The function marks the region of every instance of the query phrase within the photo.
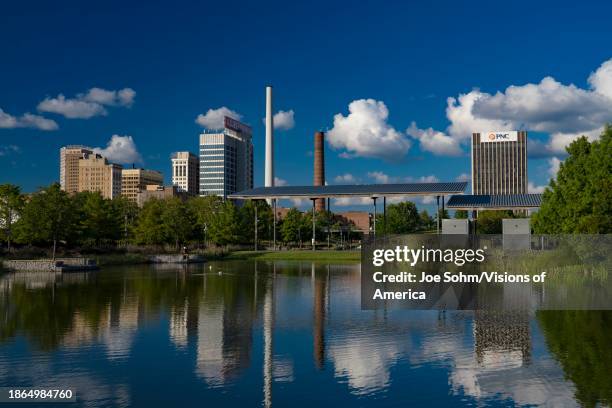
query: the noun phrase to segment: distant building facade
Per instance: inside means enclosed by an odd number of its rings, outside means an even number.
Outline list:
[[[81,159],[78,160],[78,183],[77,192],[89,191],[94,192],[100,192],[104,198],[111,199],[117,197],[121,194],[122,176],[122,166],[108,162],[105,158],[98,154],[92,153],[84,153]]]
[[[93,154],[93,149],[79,145],[68,145],[70,146],[65,146],[60,149],[60,181],[61,189],[69,193],[75,193],[79,191],[79,160],[82,159],[84,155],[89,155]]]
[[[149,185],[159,185],[163,184],[163,175],[158,171],[139,168],[133,168],[129,169],[123,169],[121,173],[121,194],[129,200],[133,202],[137,202],[137,196],[140,191],[145,189]]]
[[[136,202],[139,207],[141,207],[148,201],[152,199],[164,200],[172,198],[177,197],[185,201],[189,195],[185,192],[180,191],[178,187],[173,185],[172,186],[154,185],[147,185],[144,189],[138,192],[137,195]]]
[[[512,194],[527,194],[527,131],[490,131],[472,134],[472,152],[471,156],[472,176],[472,194],[493,194],[497,195]]]
[[[370,234],[370,213],[361,211],[347,211],[345,212],[341,212],[336,214],[341,220],[343,224],[348,224],[353,225],[354,229],[365,234]]]
[[[189,193],[191,195],[195,195],[199,194],[200,181],[199,158],[191,152],[185,151],[173,153],[171,160],[172,162],[172,184],[178,187],[182,191]]]
[[[217,195],[226,198],[229,194],[253,188],[253,154],[252,131],[250,127],[229,117],[224,117],[224,129],[206,129],[200,136],[200,195]]]

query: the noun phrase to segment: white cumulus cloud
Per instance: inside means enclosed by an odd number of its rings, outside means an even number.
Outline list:
[[[274,181],[275,186],[285,186],[287,185],[287,181],[281,178],[275,176]]]
[[[344,149],[351,156],[378,158],[390,161],[398,160],[407,153],[411,145],[410,139],[387,123],[389,112],[384,102],[371,99],[360,99],[349,103],[349,114],[345,116],[339,113],[334,116],[334,125],[327,135],[328,142],[334,149]]]
[[[94,151],[112,162],[123,164],[138,163],[142,163],[142,158],[132,137],[128,135],[124,136],[114,134],[110,139],[105,148],[94,148]]]
[[[373,179],[376,183],[381,184],[388,184],[392,182],[392,178],[388,175],[380,171],[374,171],[372,172],[368,172],[367,174],[368,178],[369,178]]]
[[[535,155],[544,156],[564,154],[566,146],[581,135],[586,135],[591,141],[598,138],[604,124],[612,121],[612,58],[603,64],[588,77],[589,88],[582,88],[572,84],[563,84],[548,75],[539,82],[509,86],[504,90],[491,94],[476,89],[456,97],[447,98],[446,116],[450,123],[445,131],[437,131],[433,129],[418,129],[414,123],[407,132],[421,142],[422,149],[442,155],[455,155],[460,144],[468,141],[472,133],[490,130],[502,130],[521,129],[549,134],[549,141],[545,144],[529,141]]]
[[[294,112],[293,110],[285,111],[280,110],[273,115],[273,119],[274,129],[283,130],[288,130],[292,129],[295,125]]]
[[[342,184],[357,184],[359,183],[359,179],[353,175],[349,173],[344,173],[346,174],[339,175],[334,178],[335,183]]]
[[[457,176],[455,180],[458,181],[463,182],[472,180],[470,174],[466,173],[462,173],[458,176]]]
[[[527,187],[528,193],[534,194],[539,193],[543,193],[546,188],[546,186],[544,185],[536,185],[532,182],[528,182],[528,189]]]
[[[242,115],[224,106],[216,109],[210,109],[204,114],[199,114],[194,122],[205,128],[212,129],[219,129],[224,127],[224,120],[225,116],[229,117],[236,120],[242,120]]]
[[[548,168],[548,173],[551,178],[555,178],[560,168],[560,164],[563,161],[556,157],[552,157],[548,160],[549,170]]]
[[[9,114],[0,109],[0,128],[8,129],[17,128],[32,128],[47,131],[56,130],[59,128],[56,122],[50,119],[45,118],[45,117],[29,113],[25,113],[20,118]]]
[[[432,128],[422,129],[417,128],[416,123],[412,122],[411,126],[405,131],[411,136],[419,140],[420,144],[422,150],[428,151],[436,155],[445,156],[457,156],[462,154],[462,150],[457,139],[451,137],[441,132],[437,131]]]
[[[132,88],[126,88],[119,90],[106,90],[102,88],[95,87],[90,89],[85,93],[78,94],[73,98],[66,98],[62,93],[55,97],[48,97],[39,103],[37,109],[42,112],[55,113],[70,119],[88,119],[95,116],[101,116],[109,114],[106,107],[132,107],[136,93]]]

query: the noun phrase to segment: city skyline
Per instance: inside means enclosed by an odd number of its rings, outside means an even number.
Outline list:
[[[276,184],[312,185],[313,132],[326,129],[326,177],[329,184],[470,180],[470,133],[494,130],[525,130],[529,132],[528,160],[530,191],[540,191],[563,158],[563,148],[577,133],[595,137],[603,123],[612,120],[612,61],[603,46],[611,28],[593,21],[606,14],[603,6],[587,23],[570,11],[544,5],[514,5],[504,11],[509,19],[519,15],[538,35],[538,41],[528,41],[530,33],[499,29],[493,40],[479,35],[494,11],[476,3],[463,11],[450,3],[434,17],[426,5],[389,5],[384,10],[367,3],[346,11],[321,5],[322,16],[294,4],[277,11],[272,4],[238,15],[214,5],[201,14],[181,8],[172,15],[163,14],[168,6],[161,3],[116,13],[110,5],[92,11],[91,16],[81,20],[68,7],[49,18],[51,11],[44,3],[27,22],[23,6],[10,5],[0,32],[6,39],[28,30],[18,42],[6,44],[6,62],[0,69],[5,81],[0,99],[0,169],[6,182],[17,183],[28,193],[57,180],[57,150],[63,145],[82,144],[96,148],[111,161],[161,171],[167,184],[171,184],[171,153],[178,151],[198,152],[198,134],[228,113],[253,127],[255,186],[263,185],[265,85],[274,85]],[[74,37],[70,28],[49,29],[53,26],[95,29],[103,26],[110,15],[121,23],[147,20],[186,28],[181,32],[148,33],[147,39],[126,23],[118,33],[89,37],[90,44]],[[219,33],[205,23],[232,17],[244,24],[235,34]],[[303,26],[289,17],[298,13],[318,16],[314,27]],[[41,34],[49,36],[49,46],[39,54],[23,52],[36,49]],[[546,32],[552,22],[573,26],[573,32]],[[205,40],[206,55],[194,56],[194,49]],[[213,61],[231,58],[224,69],[215,68]],[[477,23],[475,28],[463,23],[471,13]],[[390,28],[379,34],[375,28],[377,20]],[[425,36],[418,34],[435,23],[436,29]],[[193,13],[204,23],[187,24]],[[326,35],[331,41],[329,49],[320,46]],[[262,46],[266,41],[278,42],[271,50]],[[284,40],[276,37],[278,32],[290,32]],[[29,66],[43,67],[33,75]],[[522,7],[529,7],[530,15],[522,13]]]

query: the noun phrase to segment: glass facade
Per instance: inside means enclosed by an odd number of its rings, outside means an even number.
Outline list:
[[[225,199],[229,194],[253,188],[253,156],[252,135],[248,126],[243,125],[236,129],[226,128],[216,131],[207,130],[200,135],[200,195],[219,195]]]

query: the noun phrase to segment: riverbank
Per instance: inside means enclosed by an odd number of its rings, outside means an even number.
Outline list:
[[[224,259],[233,260],[285,260],[308,261],[327,261],[350,262],[360,262],[360,251],[347,251],[325,250],[316,251],[302,250],[289,250],[287,251],[236,251],[228,254]]]
[[[321,250],[317,251],[301,250],[294,250],[272,251],[267,250],[257,251],[230,251],[217,250],[200,252],[196,253],[203,256],[206,261],[219,260],[279,260],[341,262],[360,262],[360,251],[354,251]],[[148,264],[152,263],[151,260],[151,254],[143,253],[130,253],[90,254],[79,255],[94,260],[99,267]],[[0,263],[0,271],[2,271],[1,261]]]

